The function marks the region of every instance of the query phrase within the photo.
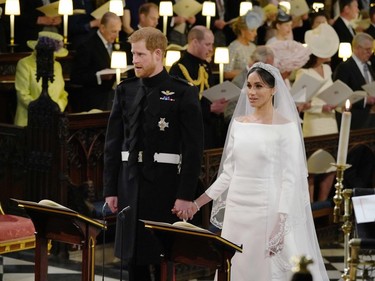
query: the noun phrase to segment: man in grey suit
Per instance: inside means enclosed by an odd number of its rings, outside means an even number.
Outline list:
[[[340,80],[349,86],[353,91],[362,90],[363,85],[373,82],[375,79],[375,74],[370,65],[369,60],[373,52],[373,38],[366,33],[359,33],[354,38],[352,44],[353,53],[351,57],[346,61],[338,65],[333,75],[333,80]],[[373,114],[370,114],[371,109],[375,102],[375,97],[371,96],[367,96],[366,100],[361,100],[352,105],[352,116],[351,129],[357,129],[370,127],[374,127],[375,125]]]
[[[121,29],[121,20],[117,15],[111,12],[107,12],[103,16],[100,23],[98,31],[91,36],[88,40],[80,45],[75,55],[72,66],[71,77],[71,82],[82,87],[79,93],[78,102],[79,106],[78,111],[88,111],[92,109],[109,110],[110,108],[110,100],[113,95],[113,88],[115,80],[115,75],[102,75],[99,77],[95,74],[99,71],[110,67],[111,61],[111,53],[113,46],[113,44],[118,36]]]

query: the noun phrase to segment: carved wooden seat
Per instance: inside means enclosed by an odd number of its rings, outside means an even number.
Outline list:
[[[1,223],[0,232],[0,254],[35,248],[35,229],[31,219],[18,216],[5,214],[0,205],[0,225]]]

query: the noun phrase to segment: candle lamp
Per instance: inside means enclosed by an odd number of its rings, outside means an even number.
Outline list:
[[[349,142],[350,128],[351,121],[350,102],[348,99],[345,106],[345,110],[342,114],[340,129],[339,138],[338,150],[337,155],[337,161],[336,165],[337,169],[335,189],[336,189],[334,198],[333,199],[335,204],[334,211],[334,222],[337,223],[341,220],[341,209],[342,199],[343,183],[344,170],[351,166],[346,164],[347,153],[348,149]]]
[[[127,65],[127,61],[126,52],[120,51],[113,51],[111,55],[111,68],[116,69],[116,83],[117,85],[120,83],[121,79],[121,69],[126,69]]]
[[[5,14],[10,16],[10,45],[11,47],[15,46],[14,41],[14,27],[15,15],[20,15],[20,7],[19,0],[6,0],[5,5]]]
[[[224,64],[230,63],[229,62],[229,51],[227,47],[218,47],[215,49],[214,62],[215,63],[219,64],[219,71],[220,79],[220,83],[223,83],[224,79]]]
[[[250,2],[244,2],[246,1],[240,3],[240,16],[242,16],[246,14],[249,10],[252,10],[252,3]]]
[[[341,42],[339,45],[339,49],[338,56],[344,60],[342,61],[346,61],[352,54],[351,44],[347,42]]]
[[[68,17],[69,15],[73,15],[73,4],[72,0],[60,0],[59,3],[58,9],[58,13],[61,15],[63,15],[63,33],[64,37],[63,41],[64,45],[67,45],[68,43]]]
[[[124,8],[123,1],[121,0],[110,0],[109,3],[109,11],[114,13],[118,16],[123,16],[124,12]]]
[[[181,56],[181,52],[176,50],[169,50],[166,52],[165,65],[167,68],[167,69],[171,67],[175,62],[179,60]]]
[[[316,12],[320,11],[318,10],[323,10],[324,8],[324,3],[318,2],[314,2],[312,6],[313,10]]]
[[[163,16],[163,32],[166,36],[167,32],[167,24],[168,16],[173,16],[173,5],[171,1],[161,1],[159,5],[159,15],[162,16]]]
[[[216,6],[215,2],[208,1],[204,1],[206,2],[203,2],[202,11],[202,15],[205,16],[206,16],[206,26],[209,30],[210,28],[211,17],[214,17],[216,14]]]
[[[282,1],[278,3],[280,4],[279,5],[284,9],[285,13],[289,14],[291,9],[291,3],[287,1]]]

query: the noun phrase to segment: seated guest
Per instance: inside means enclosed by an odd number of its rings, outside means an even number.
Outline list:
[[[203,26],[195,26],[190,31],[188,35],[188,45],[187,50],[182,56],[171,68],[169,73],[187,80],[199,88],[200,94],[206,89],[214,85],[214,78],[209,64],[207,60],[211,57],[213,51],[214,37],[212,31]],[[205,149],[223,147],[226,133],[226,127],[224,121],[223,113],[227,105],[227,101],[223,100],[217,100],[211,103],[207,98],[201,96],[201,104],[205,133]]]
[[[333,74],[333,80],[340,80],[349,86],[353,91],[362,90],[363,85],[373,82],[375,79],[375,73],[369,64],[369,60],[373,52],[373,43],[374,39],[367,33],[360,33],[355,35],[352,44],[352,56],[344,62],[339,64]],[[372,106],[375,104],[375,97],[369,96],[365,99],[363,99],[353,104],[351,111],[352,112],[351,129],[357,129],[373,127],[375,126],[375,121],[374,114],[370,114]]]
[[[28,120],[28,108],[29,104],[40,96],[42,89],[42,80],[36,81],[36,51],[35,49],[37,45],[41,45],[54,46],[55,52],[55,57],[64,57],[69,53],[63,46],[63,37],[56,33],[45,31],[39,33],[38,41],[28,41],[27,44],[33,50],[32,54],[22,59],[17,63],[15,81],[15,86],[17,94],[17,106],[14,125],[23,126],[27,126]],[[65,85],[62,72],[62,68],[59,62],[54,61],[54,81],[49,83],[48,92],[52,100],[57,103],[61,111],[63,112],[67,104],[67,99],[68,95],[64,88]]]
[[[243,70],[247,65],[249,58],[255,50],[256,46],[253,42],[255,40],[257,33],[257,28],[262,24],[263,20],[263,15],[260,8],[254,6],[254,10],[250,11],[244,16],[239,17],[232,25],[233,32],[237,35],[237,39],[231,42],[229,46],[229,64],[224,65],[224,75],[225,79],[231,80]]]
[[[99,77],[95,74],[101,70],[110,68],[111,60],[112,45],[118,36],[121,26],[121,20],[117,15],[111,12],[107,12],[102,17],[98,31],[91,36],[88,40],[79,46],[75,55],[72,65],[72,69],[70,77],[72,83],[82,86],[82,90],[80,92],[80,108],[73,109],[76,111],[88,111],[92,109],[109,110],[111,107],[111,100],[114,92],[113,88],[115,81],[115,75],[111,74],[102,75]]]

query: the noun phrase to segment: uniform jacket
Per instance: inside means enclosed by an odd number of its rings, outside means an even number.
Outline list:
[[[117,227],[116,244],[116,255],[121,257],[121,237],[123,237],[124,247],[123,257],[127,259],[136,258],[137,263],[153,263],[159,259],[159,253],[151,236],[147,234],[142,226],[136,227],[138,219],[142,219],[167,222],[171,223],[179,219],[170,212],[176,199],[193,200],[196,195],[196,189],[201,168],[201,161],[203,150],[203,128],[197,88],[189,85],[186,81],[170,77],[164,69],[157,75],[147,79],[131,78],[122,82],[117,88],[113,107],[109,120],[105,144],[104,167],[104,196],[118,196],[120,210],[126,206],[132,207],[123,222],[124,236]],[[121,151],[129,151],[130,141],[135,133],[132,119],[140,108],[140,114],[137,119],[142,127],[141,135],[138,139],[137,146],[138,150],[143,151],[142,163],[138,163],[138,172],[136,177],[131,178],[129,174],[130,169],[128,161],[122,161]],[[179,172],[179,165],[154,162],[153,157],[155,153],[161,153],[182,154],[182,161]],[[158,126],[162,119],[169,124],[164,130]],[[141,99],[144,88],[147,93],[147,98]]]
[[[205,149],[215,148],[223,146],[226,134],[223,115],[219,115],[212,113],[210,108],[211,102],[203,96],[201,99],[201,105],[203,117],[204,127],[204,131]],[[214,85],[214,78],[210,66],[207,61],[202,60],[194,56],[188,52],[185,52],[181,58],[172,66],[169,72],[171,75],[186,79],[180,68],[177,64],[182,64],[187,70],[190,76],[193,80],[197,80],[200,65],[204,67],[208,75],[207,79],[208,81],[208,86],[210,87]],[[209,87],[205,87],[206,90]]]
[[[37,83],[36,78],[36,56],[34,52],[30,55],[22,59],[17,63],[15,81],[15,86],[17,94],[17,106],[15,118],[15,124],[21,126],[26,126],[28,119],[28,107],[31,101],[35,100],[40,96],[42,89],[42,78]],[[49,81],[48,92],[52,100],[58,104],[61,111],[64,111],[68,101],[68,94],[64,88],[65,83],[63,77],[62,68],[59,62],[55,61],[54,64],[54,80],[52,84]]]

